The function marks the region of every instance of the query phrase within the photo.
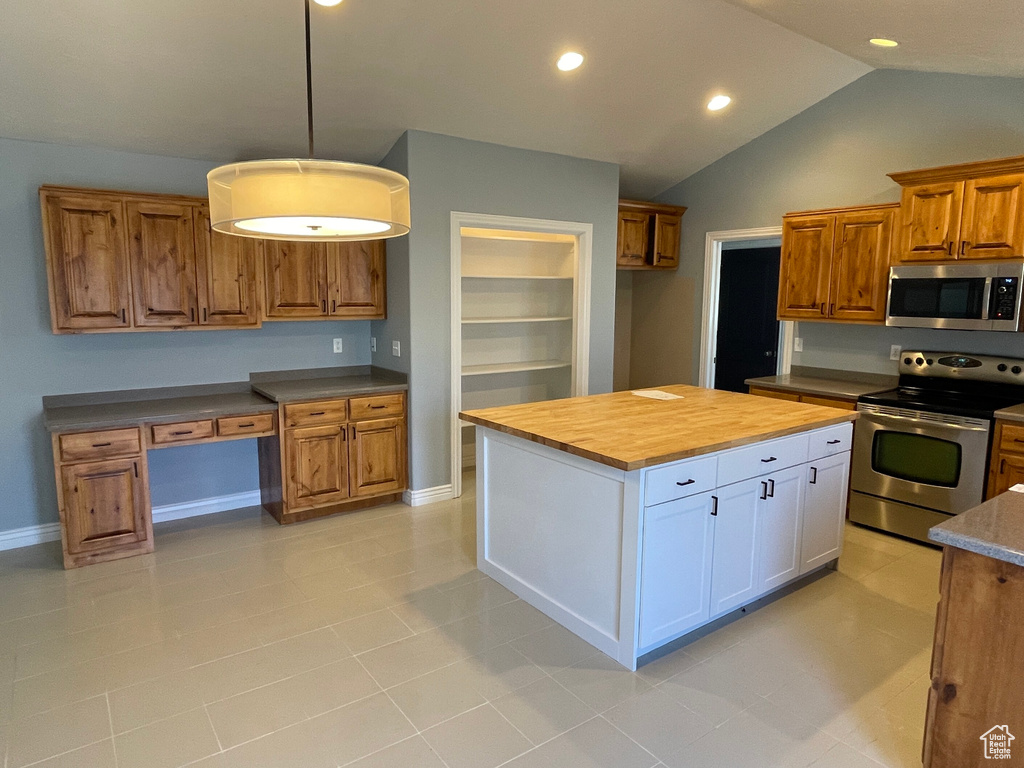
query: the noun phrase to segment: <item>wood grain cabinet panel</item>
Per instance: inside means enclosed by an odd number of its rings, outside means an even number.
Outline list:
[[[327,244],[278,241],[266,241],[264,246],[265,256],[265,314],[267,318],[306,318],[327,316]]]
[[[905,187],[902,192],[898,244],[896,260],[906,263],[925,261],[947,260],[955,258],[959,240],[965,185],[964,181],[944,181]]]
[[[1018,483],[1024,483],[1024,425],[997,419],[993,432],[992,450],[989,463],[989,475],[985,498],[990,498],[1005,492]]]
[[[309,426],[344,423],[347,419],[347,411],[348,399],[294,403],[283,405],[284,423],[286,427]]]
[[[632,200],[619,200],[616,265],[622,269],[674,269],[678,267],[681,238],[681,223],[686,207]]]
[[[653,256],[654,266],[659,267],[674,268],[678,266],[679,260],[679,252],[681,240],[681,216],[658,213],[655,217]]]
[[[217,434],[222,437],[246,435],[269,434],[274,434],[274,414],[265,413],[239,416],[223,417],[217,418]]]
[[[618,216],[617,249],[617,265],[628,267],[644,267],[648,246],[648,241],[650,214],[629,210],[620,210]]]
[[[286,430],[284,440],[285,463],[287,468],[285,485],[289,507],[295,509],[339,502],[348,498],[348,466],[347,429],[343,424],[330,426],[308,427]]]
[[[779,319],[822,319],[827,316],[835,225],[835,215],[791,215],[784,218],[780,267],[780,281],[778,307]]]
[[[354,397],[349,400],[349,417],[354,421],[404,415],[405,396],[401,393],[378,395],[363,397]]]
[[[965,186],[964,208],[958,253],[960,259],[991,259],[1024,257],[1024,172],[1003,176],[969,180]]]
[[[260,321],[258,294],[258,270],[262,257],[263,242],[252,238],[227,235],[211,230],[208,206],[194,208],[194,236],[196,251],[196,270],[199,323],[204,326],[240,327],[259,327]]]
[[[350,460],[351,496],[371,496],[398,491],[405,487],[404,447],[405,441],[404,421],[400,419],[378,419],[353,423],[351,427]]]
[[[212,418],[194,421],[166,424],[152,425],[151,432],[153,445],[161,445],[200,440],[214,437],[214,424]]]
[[[61,434],[58,438],[59,452],[59,461],[71,462],[106,459],[121,456],[139,455],[142,449],[139,428],[108,430],[94,432]]]
[[[335,244],[329,252],[331,303],[330,313],[334,316],[375,318],[382,319],[385,315],[385,294],[384,290],[385,268],[385,246],[383,241],[361,241]]]
[[[131,268],[135,327],[185,326],[198,324],[195,242],[192,205],[130,200],[126,204]]]
[[[837,214],[835,229],[828,317],[838,320],[852,320],[884,322],[885,317],[892,231],[896,210],[891,208]]]
[[[148,522],[144,480],[140,471],[140,458],[129,458],[64,466],[61,470],[63,498],[63,520],[66,538],[65,543],[67,552],[73,555],[133,545],[152,539],[151,528]]]
[[[75,194],[42,188],[40,192],[49,283],[52,329],[54,333],[87,330],[113,330],[129,328],[130,278],[127,240],[123,202],[114,196]]]

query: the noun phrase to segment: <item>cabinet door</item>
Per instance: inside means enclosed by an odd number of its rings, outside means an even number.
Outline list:
[[[946,260],[955,258],[960,235],[965,183],[958,181],[906,187],[902,190],[902,195],[894,261],[907,262]]]
[[[658,267],[673,268],[678,267],[681,236],[681,217],[677,215],[663,214],[655,214],[655,229],[653,251],[653,264]]]
[[[405,457],[406,453],[404,420],[400,419],[381,419],[358,422],[350,426],[350,484],[352,496],[370,496],[396,492],[405,488]]]
[[[961,259],[982,259],[1019,258],[1024,256],[1024,173],[1005,176],[971,180],[966,183],[963,219],[958,254]]]
[[[129,458],[62,466],[61,470],[63,505],[62,511],[67,550],[70,554],[79,554],[115,548],[151,539],[151,525],[146,508],[144,479],[140,468],[141,458]]]
[[[617,257],[617,266],[638,267],[645,266],[648,246],[650,214],[632,211],[619,211],[618,218]]]
[[[51,317],[54,332],[70,330],[130,328],[129,305],[129,264],[123,205],[119,199],[102,196],[63,196],[45,192],[41,196],[44,225],[45,246],[50,281]]]
[[[198,322],[196,294],[196,266],[192,206],[179,204],[129,200],[126,204],[133,292],[134,322],[135,327],[154,327],[192,325]]]
[[[260,323],[257,288],[257,269],[263,242],[252,238],[227,235],[211,230],[208,207],[194,208],[199,324],[206,326],[257,327]]]
[[[802,508],[804,501],[805,467],[797,466],[767,476],[768,489],[760,517],[760,565],[757,592],[761,594],[791,580],[799,575],[800,568]]]
[[[800,575],[806,573],[839,557],[842,548],[849,475],[850,454],[845,452],[809,463],[806,468],[806,489],[803,512]]]
[[[644,512],[640,607],[640,630],[639,647],[644,648],[681,634],[707,620],[710,615],[712,561],[715,532],[714,500],[711,492],[701,494],[647,508]]]
[[[290,509],[319,506],[348,499],[348,469],[347,430],[344,425],[299,428],[286,430],[284,444],[287,475],[284,480],[286,498]]]
[[[385,313],[385,293],[384,286],[385,264],[385,246],[383,240],[332,244],[329,249],[329,265],[331,272],[331,302],[330,315],[338,317],[364,317],[383,318]]]
[[[758,593],[758,557],[760,546],[758,524],[763,486],[760,480],[752,479],[718,488],[716,494],[719,500],[715,528],[711,593],[711,616],[719,615],[754,599]]]
[[[327,244],[269,240],[264,242],[266,299],[265,306],[266,317],[279,318],[327,317]]]
[[[995,483],[992,495],[997,495],[1007,491],[1013,486],[1019,483],[1024,483],[1024,455],[1017,455],[1005,453],[999,455],[997,459],[998,464],[995,474]]]
[[[820,216],[790,217],[784,218],[781,253],[778,314],[779,319],[824,319],[827,313],[835,226],[835,216]]]
[[[875,211],[862,211],[839,214],[836,219],[829,312],[830,317],[842,320],[884,322],[885,316],[892,230],[895,216],[894,207]]]

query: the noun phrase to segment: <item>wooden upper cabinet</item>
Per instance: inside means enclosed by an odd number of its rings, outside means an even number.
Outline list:
[[[628,267],[644,267],[648,246],[650,214],[631,210],[620,210],[618,216],[617,253],[617,265]]]
[[[192,205],[129,200],[126,204],[134,306],[134,323],[136,327],[193,325],[199,323],[196,293],[196,263]]]
[[[784,218],[781,250],[778,313],[779,319],[823,319],[827,315],[832,264],[832,254],[836,220],[834,215],[812,214],[808,215],[792,214]]]
[[[130,327],[130,273],[123,201],[114,196],[79,194],[74,191],[44,188],[40,190],[51,309],[51,323],[54,333],[88,330],[116,330]]]
[[[200,326],[259,327],[260,319],[257,286],[258,266],[261,262],[263,241],[245,237],[227,235],[211,230],[208,206],[201,206],[194,209],[198,309]]]
[[[965,189],[963,215],[958,256],[962,259],[991,259],[1024,257],[1024,172],[1003,176],[968,180]]]
[[[948,260],[956,257],[956,250],[959,239],[965,184],[961,181],[955,181],[905,187],[902,194],[897,260],[901,262]]]
[[[885,316],[892,230],[896,212],[895,206],[871,210],[842,213],[836,216],[829,307],[829,317],[839,320],[884,322]]]
[[[678,206],[630,200],[619,200],[617,244],[617,267],[623,269],[674,269],[678,267],[681,238],[681,219],[687,208]]]
[[[331,305],[330,314],[334,316],[380,318],[385,317],[385,294],[384,290],[385,268],[385,246],[383,240],[337,243],[329,251]]]
[[[269,240],[264,243],[265,259],[265,314],[267,318],[300,318],[323,317],[328,315],[327,299],[327,244]]]

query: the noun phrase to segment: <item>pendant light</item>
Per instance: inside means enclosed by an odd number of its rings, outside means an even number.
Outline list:
[[[305,0],[306,77],[309,159],[276,159],[241,162],[218,167],[209,172],[208,179],[211,225],[214,230],[228,234],[265,239],[320,242],[382,239],[404,235],[410,231],[409,181],[404,175],[379,167],[355,163],[314,159],[313,109],[311,69],[309,0]],[[323,5],[337,5],[326,0]]]

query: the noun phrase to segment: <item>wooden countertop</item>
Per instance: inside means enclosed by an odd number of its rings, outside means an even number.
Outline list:
[[[523,438],[609,466],[629,471],[854,420],[858,417],[855,412],[683,385],[671,385],[655,389],[683,396],[674,400],[656,400],[624,392],[460,412],[461,419]]]

